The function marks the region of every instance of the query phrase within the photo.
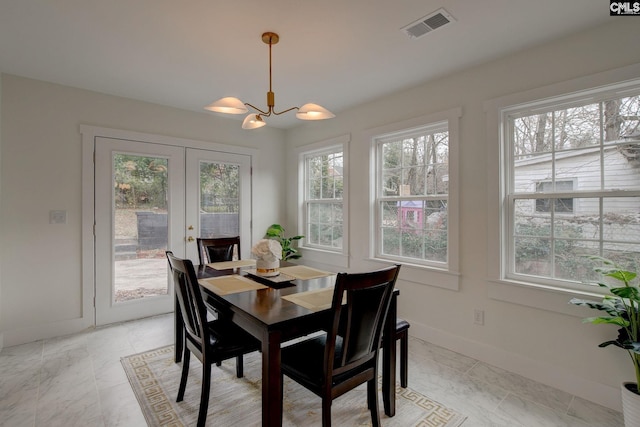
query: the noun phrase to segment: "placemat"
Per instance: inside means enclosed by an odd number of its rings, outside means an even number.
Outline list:
[[[327,309],[331,307],[332,300],[334,291],[334,287],[319,289],[288,295],[282,296],[281,298],[306,308],[314,312]]]
[[[296,279],[305,280],[329,276],[335,274],[333,273],[315,269],[310,267],[302,266],[289,266],[280,268],[280,272],[289,276],[295,277]]]
[[[204,279],[199,279],[200,285],[221,296],[236,293],[267,288],[267,286],[261,284],[239,275],[229,275],[227,276],[216,277]]]
[[[239,268],[251,266],[255,266],[257,260],[251,259],[246,259],[248,260],[243,260],[227,261],[211,263],[207,264],[207,266],[212,268],[216,270],[222,270],[235,268]]]

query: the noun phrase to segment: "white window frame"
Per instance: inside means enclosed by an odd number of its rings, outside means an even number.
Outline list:
[[[300,147],[297,149],[298,163],[298,234],[305,235],[308,225],[307,221],[308,215],[308,187],[306,165],[306,159],[315,155],[320,155],[342,150],[343,156],[343,184],[342,207],[343,218],[342,247],[338,248],[310,244],[305,237],[300,241],[299,248],[304,257],[308,257],[320,263],[348,269],[349,239],[349,145],[351,137],[347,134]]]
[[[369,220],[370,257],[372,261],[390,263],[390,262],[403,264],[402,279],[421,284],[453,290],[458,290],[460,285],[459,262],[459,145],[461,107],[418,117],[369,130],[366,135],[370,142],[370,210],[371,214]],[[378,209],[380,201],[378,187],[379,176],[378,141],[382,140],[396,134],[409,133],[419,129],[431,127],[445,123],[449,133],[449,184],[447,199],[447,222],[448,226],[447,247],[448,254],[446,263],[423,262],[410,258],[402,258],[380,254],[380,239]]]
[[[488,296],[493,299],[575,316],[584,316],[584,311],[566,302],[573,296],[601,297],[598,290],[563,287],[544,281],[537,283],[521,281],[506,276],[506,262],[503,250],[508,235],[503,226],[505,220],[504,175],[510,172],[504,153],[504,147],[501,143],[505,130],[504,112],[515,106],[528,104],[532,109],[552,99],[558,101],[575,97],[578,93],[586,99],[592,98],[606,86],[610,94],[615,92],[624,93],[633,90],[638,81],[637,77],[640,73],[640,63],[616,69],[490,100],[484,103],[487,136],[488,158],[487,164],[488,214],[487,234],[488,238],[487,264],[488,278]]]

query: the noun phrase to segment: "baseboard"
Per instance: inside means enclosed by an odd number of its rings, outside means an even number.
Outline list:
[[[93,326],[92,322],[82,318],[59,321],[45,324],[10,330],[5,330],[2,335],[2,344],[7,347],[23,344],[40,340],[52,338],[81,332]]]
[[[409,334],[415,337],[478,360],[491,365],[499,367],[522,376],[539,382],[617,411],[622,411],[620,389],[599,383],[571,374],[556,366],[543,364],[536,360],[528,358],[520,354],[513,353],[482,343],[451,334],[447,332],[429,327],[414,320],[407,319],[411,324]]]

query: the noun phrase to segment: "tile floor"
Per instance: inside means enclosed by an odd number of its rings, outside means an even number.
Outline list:
[[[167,345],[173,342],[173,315],[165,315],[152,318],[119,324],[69,336],[5,348],[0,353],[0,425],[7,427],[48,427],[65,426],[136,427],[145,426],[144,419],[120,363],[120,357]],[[491,426],[519,427],[572,426],[616,427],[624,425],[621,414],[566,393],[414,338],[410,338],[409,387],[469,416],[462,427]]]

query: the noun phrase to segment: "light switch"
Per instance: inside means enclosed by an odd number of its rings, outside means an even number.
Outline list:
[[[66,211],[62,210],[51,210],[49,214],[49,220],[50,224],[66,224],[67,220],[66,213]]]

